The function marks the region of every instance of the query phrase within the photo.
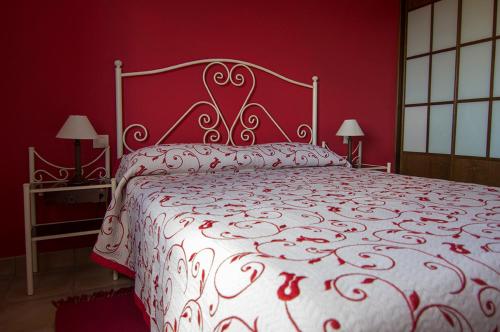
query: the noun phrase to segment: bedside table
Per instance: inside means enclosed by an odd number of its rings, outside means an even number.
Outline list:
[[[111,179],[101,179],[91,180],[87,183],[80,185],[71,185],[66,181],[53,181],[26,183],[23,186],[25,235],[26,255],[27,294],[31,296],[34,292],[33,283],[33,272],[37,272],[38,268],[37,259],[37,242],[47,240],[88,235],[99,233],[104,216],[89,219],[69,220],[37,224],[36,221],[36,206],[34,202],[36,194],[45,195],[49,195],[49,193],[56,193],[69,194],[78,191],[102,190],[109,191],[112,196],[116,187],[116,182],[114,178]]]
[[[362,169],[374,171],[382,171],[387,173],[391,173],[391,163],[389,162],[385,165],[378,165],[362,163],[362,142],[360,141],[359,140],[358,144],[352,153],[354,157],[352,163],[352,167],[356,169]],[[322,140],[322,147],[332,151],[328,146],[326,142]],[[346,159],[347,159],[347,156],[342,157]]]
[[[94,217],[89,219],[67,220],[45,223],[37,223],[36,204],[37,196],[45,196],[47,202],[66,203],[104,203],[106,197],[112,197],[116,186],[115,180],[110,175],[110,153],[109,146],[105,146],[97,157],[86,164],[82,165],[82,169],[88,182],[81,185],[70,185],[69,180],[75,168],[57,165],[47,160],[33,147],[28,147],[29,159],[29,182],[23,185],[25,236],[27,283],[27,295],[33,295],[33,273],[38,271],[37,250],[38,241],[81,236],[99,233],[104,215]],[[113,271],[113,279],[116,280],[119,276]],[[94,197],[93,191],[99,191]]]

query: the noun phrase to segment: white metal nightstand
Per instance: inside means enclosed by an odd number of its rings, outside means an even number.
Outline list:
[[[392,166],[390,162],[386,163],[386,165],[378,165],[362,163],[362,142],[360,141],[356,147],[352,152],[353,156],[352,164],[353,168],[359,169],[363,169],[377,171],[382,171],[387,173],[391,173],[391,168]],[[322,143],[322,147],[326,148],[326,149],[330,150],[330,149],[324,140]]]
[[[101,154],[91,162],[82,167],[91,170],[87,172],[88,183],[78,185],[69,184],[68,179],[73,168],[63,167],[50,163],[38,154],[33,147],[29,147],[30,182],[23,184],[24,213],[26,256],[27,294],[31,296],[34,292],[33,273],[38,271],[37,252],[37,242],[47,240],[81,236],[99,233],[104,215],[88,219],[71,220],[43,223],[37,223],[36,208],[36,195],[49,195],[53,194],[64,195],[78,195],[76,192],[97,190],[98,201],[114,194],[116,183],[114,178],[109,178],[110,171],[109,160],[109,148],[105,148]],[[45,169],[36,169],[35,164],[37,159],[46,165],[59,171],[51,172]],[[104,156],[104,166],[99,166],[95,163]],[[52,181],[43,181],[44,177]],[[112,276],[116,280],[116,273]]]

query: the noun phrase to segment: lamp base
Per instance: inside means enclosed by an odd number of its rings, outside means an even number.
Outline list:
[[[73,177],[69,180],[68,184],[74,186],[87,184],[89,181],[82,176],[81,157],[81,152],[80,141],[79,139],[75,139],[74,143],[75,153],[74,158],[75,156],[75,172]]]
[[[347,136],[348,148],[347,160],[352,166],[352,138],[351,136]]]

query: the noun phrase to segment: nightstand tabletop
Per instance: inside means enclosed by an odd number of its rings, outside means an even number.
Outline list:
[[[112,182],[110,178],[101,179],[91,180],[84,184],[74,185],[69,183],[69,181],[56,181],[34,182],[29,184],[29,189],[31,193],[53,192],[58,191],[64,191],[85,190],[94,189],[109,188],[112,186]]]
[[[353,168],[358,169],[370,170],[375,171],[383,171],[389,173],[390,173],[391,169],[391,164],[389,163],[385,164],[387,165],[383,165],[365,164],[355,164],[354,163]]]

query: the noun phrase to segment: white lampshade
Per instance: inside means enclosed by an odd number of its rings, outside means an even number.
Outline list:
[[[87,117],[88,116],[76,115],[70,115],[62,127],[59,131],[56,136],[57,138],[70,139],[95,139],[98,135]]]
[[[364,134],[358,123],[355,119],[347,119],[349,120],[344,120],[344,121],[339,129],[336,134],[338,136],[364,136]]]

